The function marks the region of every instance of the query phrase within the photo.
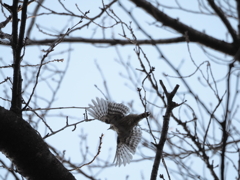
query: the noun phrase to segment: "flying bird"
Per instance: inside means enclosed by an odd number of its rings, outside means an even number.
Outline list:
[[[92,100],[93,105],[89,104],[89,108],[88,111],[90,116],[103,122],[110,124],[110,128],[118,133],[117,142],[116,154],[113,162],[116,166],[120,166],[124,163],[124,166],[131,161],[132,157],[136,150],[137,146],[141,140],[142,134],[141,128],[138,126],[138,122],[144,118],[148,117],[150,114],[147,112],[140,114],[129,114],[130,109],[126,106],[120,103],[111,102],[102,98],[96,98],[96,101]]]

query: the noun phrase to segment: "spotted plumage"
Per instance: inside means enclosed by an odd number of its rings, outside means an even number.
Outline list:
[[[141,140],[142,133],[141,129],[138,125],[138,122],[145,117],[150,116],[148,112],[140,114],[141,115],[135,114],[129,114],[129,108],[123,104],[112,102],[102,99],[96,98],[96,101],[92,100],[93,105],[89,104],[89,110],[88,108],[89,115],[96,119],[97,119],[111,125],[110,126],[110,129],[116,131],[118,135],[117,142],[116,154],[114,160],[115,165],[118,166],[125,165],[131,161],[132,157],[136,150],[137,146]]]

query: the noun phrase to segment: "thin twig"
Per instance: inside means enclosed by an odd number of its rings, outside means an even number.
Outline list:
[[[99,136],[100,141],[99,139],[100,143],[99,141],[98,152],[97,153],[91,161],[87,163],[73,169],[68,170],[71,171],[79,169],[83,167],[83,166],[90,165],[97,157],[100,153],[101,151],[102,139],[104,135],[105,134],[101,134],[100,138]]]

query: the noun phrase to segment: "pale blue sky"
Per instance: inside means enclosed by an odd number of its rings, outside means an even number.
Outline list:
[[[64,107],[73,106],[86,107],[94,97],[102,97],[101,93],[93,86],[96,85],[105,92],[101,75],[95,66],[95,61],[99,64],[107,81],[112,100],[127,103],[134,99],[134,107],[138,113],[143,111],[137,92],[133,90],[132,84],[118,74],[126,74],[125,68],[120,65],[115,61],[119,59],[115,47],[99,48],[90,44],[74,43],[70,45],[64,43],[57,46],[54,51],[47,60],[60,59],[64,59],[64,62],[53,62],[60,70],[65,68],[68,58],[68,54],[57,54],[57,52],[65,51],[69,48],[73,49],[70,59],[69,68],[57,95],[57,101],[52,104],[52,107]],[[74,132],[69,128],[51,137],[47,138],[47,142],[56,148],[61,151],[66,150],[66,156],[70,158],[74,162],[82,163],[82,157],[79,151],[79,135],[81,130],[87,134],[89,151],[92,155],[87,157],[89,161],[97,151],[100,134],[104,134],[103,142],[101,152],[99,156],[100,160],[109,158],[109,162],[112,162],[115,154],[116,142],[116,136],[115,132],[107,130],[108,126],[96,120],[91,122],[86,122],[79,124]],[[226,39],[226,31],[221,21],[207,15],[196,15],[183,13],[177,10],[171,10],[165,9],[164,12],[170,12],[171,17],[179,17],[179,19],[189,25],[217,38]],[[117,167],[107,168],[98,174],[99,170],[97,168],[95,178],[104,179],[125,179],[128,174],[130,179],[149,179],[153,162],[153,160],[149,160],[141,163],[132,163],[125,167],[115,168]],[[182,67],[181,71],[183,75],[188,75],[194,72],[195,66],[191,62],[186,43],[166,45],[159,45],[165,56],[172,61],[175,66],[178,66],[183,59],[185,62]],[[167,81],[162,74],[165,73],[172,76],[177,76],[161,58],[152,45],[147,45],[142,47],[151,63],[156,69],[155,74],[157,79],[162,79],[169,90],[178,83],[180,85],[179,92],[184,92],[185,88],[180,79],[174,78],[169,79],[172,86],[168,85]],[[83,120],[83,110],[75,109],[68,109],[64,110],[54,110],[49,113],[53,116],[46,120],[55,131],[65,125],[66,116],[69,116],[69,122],[75,122],[79,120]],[[78,21],[77,19],[71,20],[69,16],[65,18],[51,15],[43,15],[35,22],[46,28],[45,31],[51,30],[64,31]],[[142,27],[155,38],[167,38],[172,37],[170,33],[152,26],[150,28],[147,24],[155,21],[141,10],[134,9],[134,15],[139,21]],[[79,0],[81,1],[68,1],[67,6],[76,13],[81,14],[76,10],[75,2],[83,12],[90,10],[89,17],[92,17],[98,13],[101,5],[101,1],[92,0],[88,1]],[[197,80],[199,73],[194,76],[189,78],[189,82],[192,88],[202,97],[208,95],[205,99],[207,105],[211,102],[215,105],[217,104],[212,92],[203,87]],[[45,54],[40,50],[48,48],[45,46],[39,47],[27,47],[25,56],[22,64],[26,62],[34,64],[38,64],[42,55]],[[133,45],[126,46],[117,46],[125,63],[130,59],[131,65],[135,68],[141,68],[133,49]],[[198,44],[190,44],[191,53],[194,59],[197,64],[209,60],[203,53]],[[92,24],[87,28],[82,29],[69,36],[90,38],[96,26]],[[214,75],[218,80],[226,74],[226,67],[222,65],[211,62]],[[38,86],[36,92],[40,95],[47,99],[51,97],[51,91],[45,83],[41,82]],[[0,45],[1,58],[12,63],[11,48]],[[106,30],[106,37],[123,38],[118,34],[122,34],[121,26],[119,24],[114,30],[110,29]],[[122,21],[129,23],[129,17],[115,4],[112,8]],[[209,173],[196,157],[192,166],[196,166],[196,170],[201,175],[203,170],[207,175]],[[47,1],[44,5],[61,13],[62,9],[56,1]],[[42,34],[35,27],[30,37],[35,39],[48,38],[53,38]],[[186,96],[185,98],[192,107],[196,109],[196,114],[198,114],[198,109],[192,97]],[[12,75],[11,69],[0,69],[5,75],[0,74],[1,80],[6,76],[11,77]],[[138,39],[145,39],[146,37],[133,26],[133,29]],[[196,9],[195,5],[189,3],[189,1],[183,0],[183,4],[189,9]],[[120,1],[129,9],[136,7],[127,1]],[[169,129],[175,132],[178,127],[172,120]],[[225,84],[220,84],[218,89],[221,96],[225,90]],[[94,38],[102,38],[102,32],[99,27]],[[159,174],[164,174],[166,179],[167,176],[162,165],[159,169]],[[0,100],[0,105],[9,108],[10,104]],[[154,156],[154,152],[149,150],[145,150],[145,155]],[[167,165],[172,168],[175,163],[167,159]],[[147,128],[145,120],[140,122],[141,128]],[[233,173],[228,173],[228,179],[233,179],[236,175]],[[39,100],[39,107],[44,108],[46,104]],[[137,152],[133,159],[136,160],[141,158]],[[181,103],[180,97],[175,97],[175,102]],[[215,53],[228,60],[232,58]],[[150,135],[144,132],[144,135],[151,141]],[[108,20],[105,25],[112,24],[113,20]],[[54,115],[61,113],[63,117],[54,117]],[[163,3],[168,2],[171,6],[175,1],[165,1]],[[42,129],[41,136],[45,135],[44,127]],[[4,31],[10,30],[10,23]],[[32,85],[27,89],[31,93]],[[81,169],[88,171],[88,166]],[[76,175],[77,180],[83,177]],[[34,4],[29,6],[30,9],[36,5]],[[159,106],[163,106],[161,102],[159,100]],[[5,20],[1,16],[0,21]],[[2,86],[0,86],[0,91],[2,92]],[[29,94],[25,96],[26,100]],[[147,97],[151,98],[149,93]],[[4,156],[0,154],[1,159]],[[176,114],[179,110],[175,110]]]

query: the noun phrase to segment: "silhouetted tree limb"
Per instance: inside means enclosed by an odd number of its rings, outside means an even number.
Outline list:
[[[119,39],[104,39],[84,38],[75,37],[71,38],[66,38],[62,40],[62,43],[82,43],[97,44],[101,44],[118,45],[131,45],[132,43],[127,40]],[[186,38],[182,36],[174,38],[159,39],[155,39],[154,41],[146,39],[142,40],[138,40],[138,43],[139,45],[144,44],[165,44],[178,43],[185,42],[186,40]],[[27,43],[26,41],[26,46],[45,45],[49,45],[56,41],[56,39],[52,39],[36,40],[32,40],[28,39]],[[10,43],[2,43],[2,45],[10,45]],[[1,45],[1,41],[0,43]]]
[[[223,11],[215,4],[214,0],[208,0],[208,2],[212,8],[216,13],[225,25],[231,35],[234,42],[235,43],[239,42],[238,41],[238,38],[236,32],[233,28],[228,20],[225,15]]]
[[[144,10],[155,19],[160,22],[165,26],[167,26],[175,30],[183,35],[187,34],[189,38],[190,41],[197,42],[203,45],[211,48],[224,53],[231,55],[235,55],[236,51],[237,53],[238,47],[240,45],[225,42],[225,41],[217,39],[204,33],[197,30],[183,23],[178,19],[175,19],[169,16],[165,13],[147,1],[143,0],[130,0],[136,5]]]
[[[12,93],[11,110],[17,114],[21,117],[22,117],[21,106],[22,108],[22,98],[21,94],[22,88],[22,80],[21,76],[20,65],[22,57],[21,58],[21,53],[23,46],[23,41],[25,29],[26,17],[27,5],[28,1],[26,0],[24,2],[23,8],[22,11],[22,21],[21,21],[19,37],[18,36],[18,20],[19,22],[18,15],[18,0],[14,0],[12,5],[10,11],[12,15],[12,35],[11,44],[13,52],[13,70],[14,68],[13,75],[13,82]]]
[[[41,136],[23,119],[12,112],[0,107],[0,151],[4,153],[14,164],[20,174],[31,180],[51,180],[55,179],[62,180],[73,180],[75,179],[72,174],[68,172],[68,171],[49,150],[47,144],[43,140]]]
[[[157,178],[158,169],[162,158],[162,154],[164,145],[167,138],[168,131],[171,114],[173,109],[182,104],[178,104],[173,101],[172,100],[176,93],[179,87],[179,85],[176,85],[172,92],[170,94],[167,90],[165,86],[161,80],[160,79],[160,84],[162,87],[167,98],[167,105],[165,114],[163,117],[163,127],[161,133],[161,137],[158,144],[156,145],[155,145],[157,149],[151,175],[151,180],[156,180]]]

